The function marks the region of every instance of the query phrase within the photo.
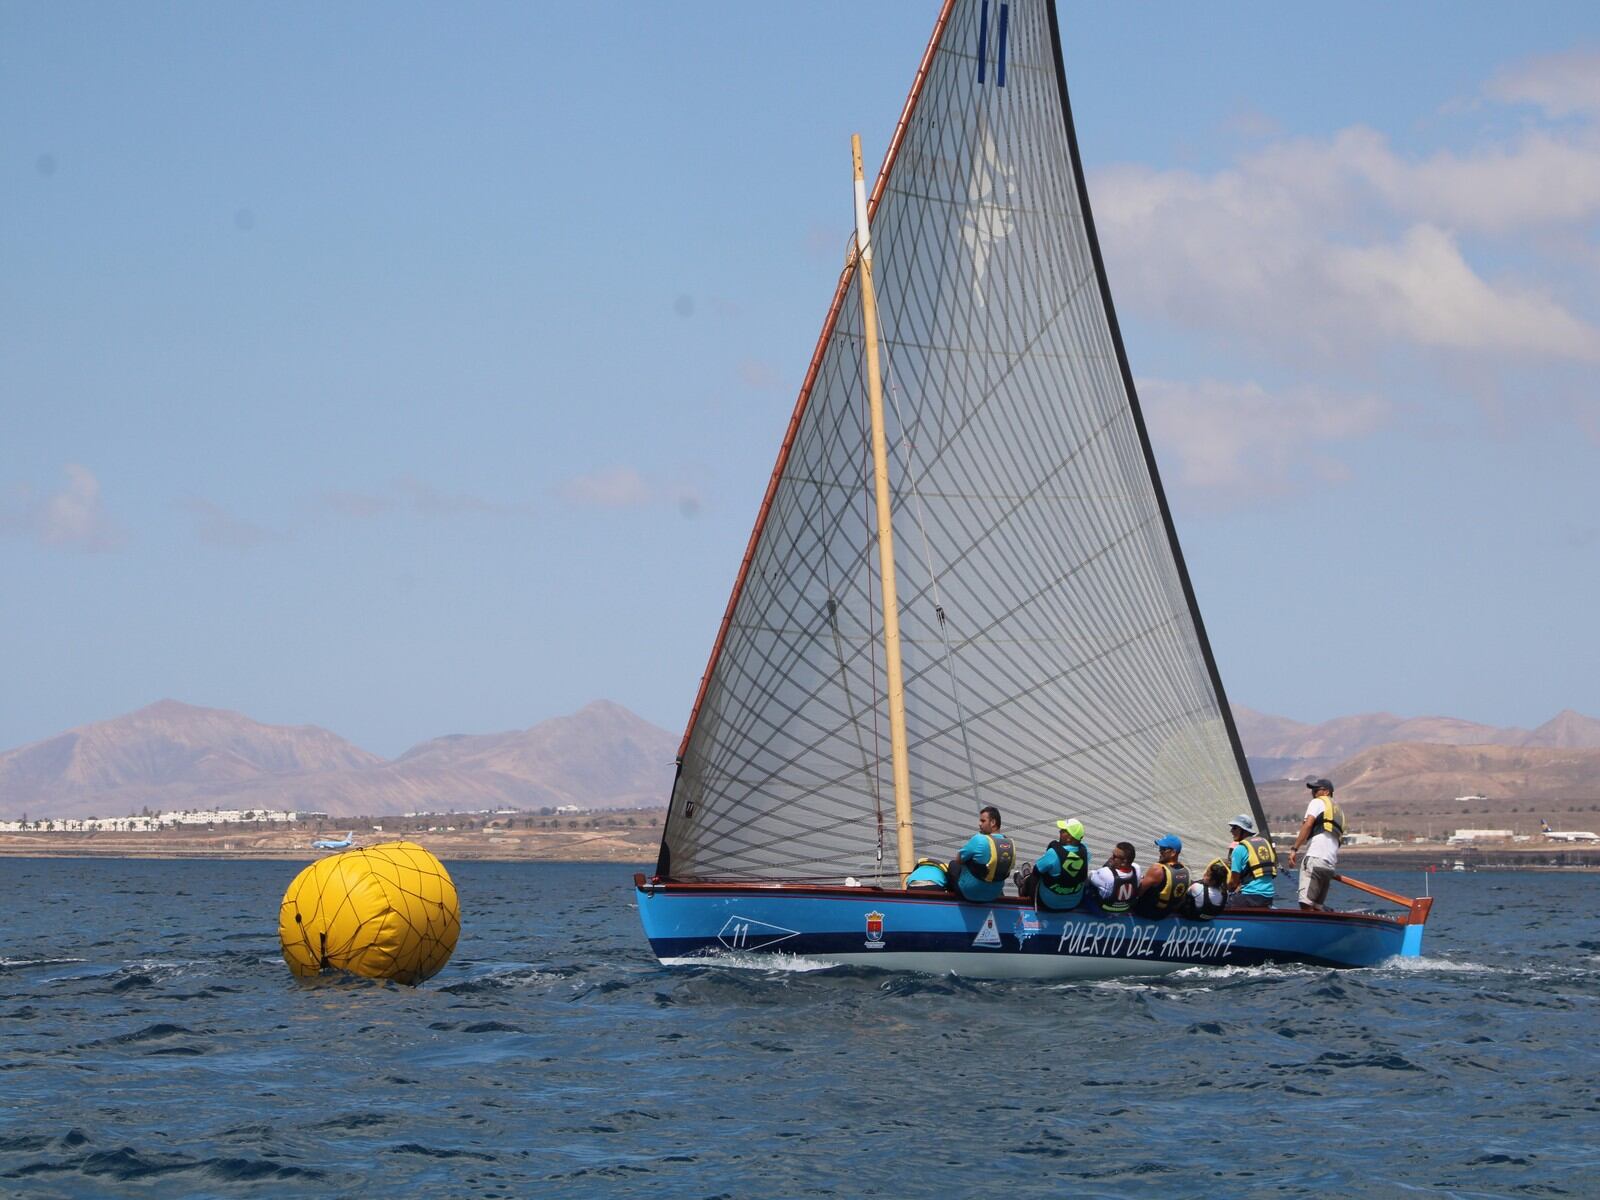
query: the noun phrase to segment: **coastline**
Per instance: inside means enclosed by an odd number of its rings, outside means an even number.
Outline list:
[[[359,831],[360,821],[349,822],[357,829],[356,848],[405,839],[421,845],[443,861],[653,863],[659,843],[659,813],[589,814],[577,821],[532,821],[533,828],[402,828],[386,822],[382,830]],[[0,857],[169,859],[206,858],[311,861],[333,852],[312,848],[312,840],[341,837],[344,831],[303,827],[259,829],[166,830],[139,833],[38,831],[0,834]],[[1450,871],[1457,861],[1467,870],[1561,870],[1600,871],[1600,847],[1504,845],[1458,846],[1443,844],[1344,848],[1339,864],[1355,873],[1364,870]]]
[[[268,831],[115,833],[99,832],[36,832],[0,834],[0,857],[169,859],[206,858],[312,861],[333,852],[312,848],[313,839],[342,838],[344,831],[279,830]],[[654,862],[659,844],[659,828],[619,828],[431,831],[398,829],[356,834],[355,849],[404,839],[421,845],[443,861],[558,861],[634,863]]]

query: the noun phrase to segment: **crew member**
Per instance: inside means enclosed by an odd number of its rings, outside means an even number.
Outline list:
[[[1192,918],[1209,919],[1222,913],[1228,904],[1227,882],[1230,874],[1227,865],[1219,858],[1209,864],[1201,881],[1191,884],[1180,910],[1180,915]]]
[[[1188,892],[1190,884],[1189,872],[1179,859],[1182,848],[1181,840],[1174,835],[1168,834],[1154,840],[1160,860],[1145,872],[1141,878],[1135,908],[1136,915],[1159,918],[1171,915],[1178,907]]]
[[[1019,894],[1026,898],[1033,898],[1039,909],[1049,911],[1065,911],[1078,908],[1083,898],[1090,867],[1090,853],[1082,840],[1085,830],[1083,823],[1076,818],[1057,821],[1058,836],[1032,866],[1032,870],[1019,878]]]
[[[1289,857],[1288,867],[1294,869],[1303,846],[1306,852],[1300,866],[1299,889],[1299,906],[1302,910],[1326,911],[1325,898],[1336,869],[1339,848],[1344,831],[1344,818],[1333,799],[1334,785],[1326,777],[1307,781],[1306,786],[1314,793],[1307,807],[1304,820]]]
[[[977,832],[959,851],[956,861],[952,862],[948,887],[968,900],[979,902],[992,901],[1001,895],[1015,862],[1015,851],[1011,840],[1001,832],[1002,822],[998,809],[991,805],[980,809]]]
[[[1139,876],[1135,863],[1135,849],[1129,842],[1119,842],[1114,848],[1105,864],[1090,873],[1088,893],[1098,908],[1109,915],[1129,913],[1137,893]]]
[[[1230,831],[1234,841],[1229,860],[1228,889],[1233,893],[1231,901],[1236,907],[1257,908],[1271,908],[1275,898],[1276,855],[1270,840],[1259,835],[1252,817],[1242,813],[1233,820]]]

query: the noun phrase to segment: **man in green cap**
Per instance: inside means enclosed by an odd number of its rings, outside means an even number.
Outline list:
[[[1031,872],[1018,877],[1019,894],[1026,898],[1033,898],[1038,908],[1045,911],[1065,911],[1077,908],[1082,899],[1090,864],[1090,853],[1082,841],[1086,829],[1079,819],[1057,820],[1058,834],[1035,863]]]

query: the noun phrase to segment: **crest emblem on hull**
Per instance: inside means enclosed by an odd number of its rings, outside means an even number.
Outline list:
[[[865,947],[873,949],[880,949],[884,947],[883,925],[884,913],[877,911],[872,911],[867,913],[865,917],[866,936]]]

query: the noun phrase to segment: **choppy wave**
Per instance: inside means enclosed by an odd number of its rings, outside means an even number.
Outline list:
[[[1600,1164],[1595,1028],[1600,1027],[1600,939],[1593,934],[1592,876],[1527,876],[1485,904],[1482,874],[1436,881],[1427,955],[1353,973],[1308,966],[1191,966],[1153,980],[986,981],[736,953],[666,967],[651,958],[628,900],[630,869],[568,868],[539,864],[452,864],[465,914],[457,960],[421,988],[329,975],[306,985],[291,980],[276,949],[276,912],[288,869],[276,863],[25,862],[8,877],[17,930],[0,967],[0,1195],[322,1196],[356,1190],[442,1196],[598,1196],[646,1189],[659,1200],[706,1196],[916,1194],[962,1192],[980,1164],[984,1190],[1017,1197],[1271,1192],[1274,1196],[1585,1195]],[[37,895],[66,887],[79,897],[69,938]],[[153,904],[177,877],[188,895],[181,904]]]

